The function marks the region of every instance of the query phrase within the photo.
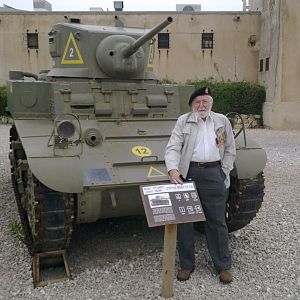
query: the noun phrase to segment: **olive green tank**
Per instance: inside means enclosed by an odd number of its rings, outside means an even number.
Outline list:
[[[53,60],[53,67],[50,71],[44,70],[38,75],[20,71],[11,71],[8,83],[8,109],[14,121],[10,134],[10,159],[12,170],[12,180],[20,216],[26,236],[26,240],[30,253],[34,253],[66,249],[70,242],[74,223],[89,223],[104,218],[144,214],[138,185],[169,181],[164,161],[164,150],[178,116],[188,110],[187,99],[193,90],[191,86],[161,84],[153,72],[154,36],[173,21],[169,16],[165,21],[150,30],[131,28],[84,25],[73,21],[54,25],[49,35],[50,54]],[[237,138],[237,158],[231,176],[232,181],[227,203],[226,217],[230,231],[240,229],[252,220],[259,208],[263,199],[264,182],[262,172],[266,162],[266,153],[254,142],[239,134]]]

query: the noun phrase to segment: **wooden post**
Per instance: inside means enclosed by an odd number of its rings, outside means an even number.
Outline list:
[[[176,243],[177,229],[177,224],[167,224],[166,226],[165,224],[164,242],[163,263],[162,286],[162,296],[165,298],[169,298],[173,296],[173,290],[175,270]]]

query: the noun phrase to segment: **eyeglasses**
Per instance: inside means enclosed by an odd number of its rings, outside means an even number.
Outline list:
[[[203,106],[207,106],[211,104],[212,102],[211,100],[207,99],[197,99],[193,101],[192,104],[194,106],[198,106],[202,104]]]

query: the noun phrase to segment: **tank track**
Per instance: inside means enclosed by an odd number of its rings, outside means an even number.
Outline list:
[[[25,210],[23,207],[21,199],[21,195],[18,191],[16,178],[14,174],[11,175],[13,189],[17,206],[18,211],[23,231],[24,237],[24,242],[28,249],[30,255],[33,256],[35,252],[34,247],[34,243],[28,218]]]
[[[44,252],[60,250],[68,248],[72,236],[73,220],[73,198],[71,194],[59,193],[48,188],[41,183],[32,175],[32,179],[28,181],[28,188],[33,187],[34,189],[34,197],[31,202],[34,203],[35,225],[35,234],[33,235],[35,252]]]
[[[255,217],[257,213],[260,208],[263,201],[264,191],[264,182],[263,171],[254,178],[250,179],[239,179],[236,177],[231,177],[231,185],[229,190],[229,194],[226,205],[226,210],[225,215],[228,228],[228,231],[231,232],[238,230],[246,226]]]
[[[25,236],[24,241],[31,256],[37,253],[66,249],[70,242],[72,234],[74,214],[74,200],[72,194],[61,193],[50,189],[36,179],[29,169],[24,173],[23,171],[22,182],[26,185],[24,193],[20,193],[18,187],[18,181],[22,178],[17,178],[14,164],[12,164],[12,184],[15,195],[18,211]],[[16,129],[13,125],[10,131],[10,142],[18,140]],[[18,157],[17,151],[14,151],[12,145],[10,145],[12,153],[15,162],[25,157]],[[27,207],[30,207],[31,214],[24,208],[24,199],[29,198],[27,201]]]

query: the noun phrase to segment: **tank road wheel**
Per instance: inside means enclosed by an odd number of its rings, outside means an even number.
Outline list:
[[[19,214],[25,237],[25,242],[31,255],[35,253],[52,251],[66,249],[70,242],[72,233],[74,213],[74,202],[73,195],[54,191],[48,188],[36,179],[28,167],[25,153],[23,149],[15,127],[13,126],[10,131],[10,157],[12,176],[12,182]]]
[[[248,224],[256,215],[262,203],[264,194],[264,179],[262,171],[255,178],[251,179],[239,179],[236,177],[231,176],[231,184],[229,190],[229,195],[227,200],[226,207],[225,215],[229,233],[242,228]]]

